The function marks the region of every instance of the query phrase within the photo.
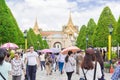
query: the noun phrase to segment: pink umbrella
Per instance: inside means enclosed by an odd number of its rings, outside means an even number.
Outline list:
[[[6,43],[1,46],[1,48],[12,49],[20,48],[15,44],[13,43],[8,42],[10,43]]]
[[[52,50],[48,49],[43,49],[41,52],[47,53],[50,52],[52,53]]]
[[[62,54],[67,54],[69,52],[67,51],[71,51],[75,53],[76,52],[80,50],[81,49],[75,46],[71,46],[71,47],[66,48],[61,51]]]

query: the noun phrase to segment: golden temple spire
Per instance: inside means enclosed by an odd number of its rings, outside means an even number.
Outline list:
[[[37,17],[33,28],[33,29],[36,34],[39,34],[39,27],[37,21]]]
[[[73,26],[72,18],[71,15],[71,11],[70,11],[68,23],[68,25],[72,25]]]
[[[37,17],[35,23],[34,27],[35,31],[37,29],[40,29],[38,28]]]

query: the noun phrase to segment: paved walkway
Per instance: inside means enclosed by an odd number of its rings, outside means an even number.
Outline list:
[[[39,68],[37,71],[37,76],[36,80],[67,80],[67,77],[65,73],[62,75],[57,71],[52,73],[54,74],[50,75],[46,75],[46,72],[45,71],[41,71]],[[72,80],[79,80],[79,75],[78,75],[74,73],[72,77]],[[108,80],[112,80],[110,79],[112,74],[106,73],[105,74],[105,79]],[[9,80],[12,80],[10,76]],[[22,80],[25,80],[23,78],[22,76]]]

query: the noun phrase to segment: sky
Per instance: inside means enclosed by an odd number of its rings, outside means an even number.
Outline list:
[[[80,29],[82,25],[87,25],[87,24],[91,17],[92,18],[93,18],[96,23],[97,23],[101,13],[104,7],[108,6],[111,10],[116,20],[118,20],[118,19],[120,15],[120,0],[6,0],[6,2],[8,6],[11,10],[21,30],[23,31],[27,29],[28,30],[29,28],[33,28],[34,25],[36,20],[36,18],[39,26],[43,31],[53,30],[51,31],[57,30],[55,31],[60,31],[62,30],[62,26],[67,25],[69,17],[70,11],[71,13],[74,26],[75,25],[79,26],[79,30]]]

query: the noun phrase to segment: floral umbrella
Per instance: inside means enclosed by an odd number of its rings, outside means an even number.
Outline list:
[[[75,53],[76,52],[80,50],[81,49],[75,46],[71,46],[71,47],[66,48],[61,51],[62,54],[67,54],[69,52],[67,51],[71,51]]]
[[[19,48],[16,44],[12,43],[8,42],[10,43],[6,43],[1,46],[1,48],[11,49],[15,49]]]

